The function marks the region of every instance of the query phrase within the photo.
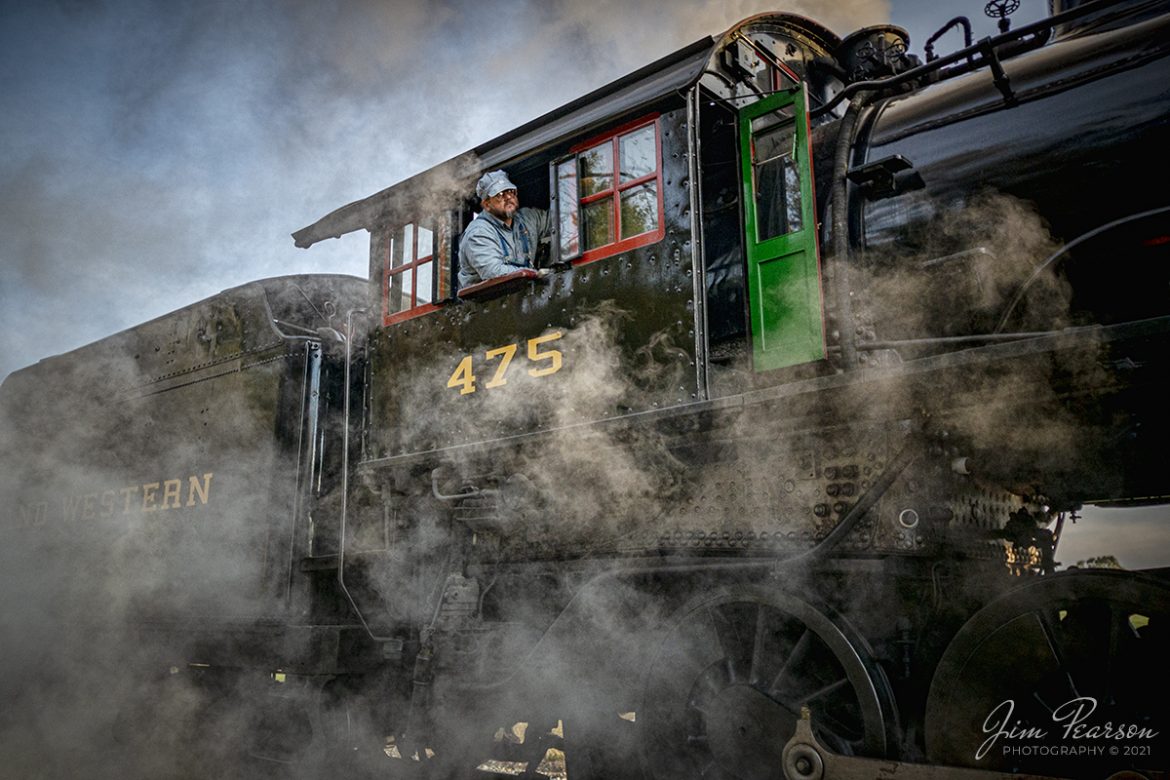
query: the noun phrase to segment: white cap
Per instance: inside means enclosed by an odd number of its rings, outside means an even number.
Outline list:
[[[502,170],[498,170],[486,173],[479,179],[476,188],[477,195],[481,201],[495,196],[504,191],[511,189],[517,189],[515,185],[509,180],[507,174]]]

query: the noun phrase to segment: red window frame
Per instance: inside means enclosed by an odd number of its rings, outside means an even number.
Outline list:
[[[798,85],[802,83],[800,77],[782,62],[777,61],[773,63],[769,63],[769,67],[771,71],[773,85],[773,89],[776,91],[787,88],[784,82],[786,78],[791,81],[792,85]]]
[[[387,230],[384,241],[384,258],[383,265],[382,298],[383,326],[414,318],[439,309],[440,305],[435,302],[440,296],[443,288],[441,277],[435,278],[435,270],[442,274],[446,253],[446,246],[441,235],[440,225],[436,222],[432,228],[420,226],[421,220],[415,219],[401,224],[404,235],[406,226],[411,226],[411,255],[414,260],[392,268],[391,246],[397,230],[393,228]],[[411,269],[411,284],[410,307],[391,313],[389,303],[392,277],[403,273]],[[432,263],[432,302],[418,304],[417,299],[418,278],[417,267]],[[418,242],[420,227],[429,231],[432,236],[432,252],[424,257],[418,257]]]
[[[585,251],[570,261],[573,266],[577,266],[660,241],[665,236],[664,215],[664,194],[662,182],[662,140],[659,114],[655,113],[637,119],[580,143],[569,150],[575,161],[581,153],[600,146],[607,141],[611,144],[611,151],[613,163],[613,184],[609,189],[583,197],[580,194],[580,173],[578,168],[578,195],[575,205],[578,217],[579,240],[583,240],[581,233],[581,212],[583,206],[611,197],[613,201],[614,234],[617,241]],[[657,228],[625,239],[621,239],[621,193],[649,182],[656,182],[657,204]],[[655,171],[627,182],[621,182],[620,137],[648,126],[654,126],[655,148]]]
[[[778,59],[764,46],[750,37],[741,34],[738,39],[749,48],[764,65],[767,69],[773,91],[778,91],[787,88],[784,82],[786,78],[791,81],[792,86],[801,84],[801,78],[782,61]]]

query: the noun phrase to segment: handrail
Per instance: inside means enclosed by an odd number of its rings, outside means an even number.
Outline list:
[[[395,638],[390,635],[381,635],[375,634],[348,588],[345,581],[345,566],[349,481],[350,420],[351,372],[352,355],[351,351],[352,337],[345,340],[345,353],[343,423],[341,507],[339,525],[340,535],[338,556],[337,579],[339,587],[360,623],[373,641],[385,641]],[[368,314],[367,309],[355,309],[347,312],[346,323],[347,333],[352,335],[354,314]]]

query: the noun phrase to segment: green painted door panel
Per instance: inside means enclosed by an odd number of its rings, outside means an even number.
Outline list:
[[[803,88],[797,87],[765,98],[739,111],[740,140],[751,331],[754,371],[763,372],[825,358],[822,298],[821,294],[806,100]]]

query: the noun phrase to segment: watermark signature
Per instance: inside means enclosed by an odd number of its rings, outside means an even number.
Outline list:
[[[998,744],[1004,755],[1044,755],[1085,756],[1150,755],[1151,743],[1161,732],[1137,724],[1095,720],[1093,716],[1098,707],[1096,698],[1084,696],[1072,699],[1051,710],[1051,725],[1046,727],[1027,725],[1015,717],[1015,700],[1007,699],[993,708],[982,725],[982,732],[989,735],[975,753],[976,761],[984,758]]]

